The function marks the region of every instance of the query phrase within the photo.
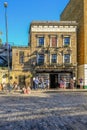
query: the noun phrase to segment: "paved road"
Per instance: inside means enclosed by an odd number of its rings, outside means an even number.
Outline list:
[[[87,92],[56,92],[36,91],[32,91],[30,95],[16,94],[0,94],[0,130],[87,130]]]

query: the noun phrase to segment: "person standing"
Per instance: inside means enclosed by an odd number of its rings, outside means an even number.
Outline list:
[[[4,90],[3,89],[3,86],[1,82],[0,87],[0,91]]]
[[[70,88],[73,89],[74,87],[74,80],[72,78],[70,81]]]
[[[46,81],[46,88],[49,89],[49,77]]]
[[[34,81],[35,83],[35,89],[37,89],[39,84],[39,80],[37,76]]]
[[[83,89],[83,79],[81,78],[79,79],[80,85],[80,89]]]
[[[35,89],[35,77],[33,77],[33,89]]]
[[[60,88],[64,88],[65,90],[66,86],[66,81],[63,77],[60,81]]]

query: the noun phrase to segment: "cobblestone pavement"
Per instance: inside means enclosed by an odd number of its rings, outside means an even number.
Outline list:
[[[87,92],[54,92],[38,91],[34,91],[30,93],[32,94],[27,95],[19,94],[0,94],[0,130],[87,130]]]

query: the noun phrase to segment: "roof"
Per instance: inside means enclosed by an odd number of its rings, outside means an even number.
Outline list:
[[[31,26],[77,26],[78,25],[76,21],[32,21],[30,25],[29,32],[30,34]]]
[[[30,26],[35,25],[77,25],[76,21],[32,21],[30,25]]]

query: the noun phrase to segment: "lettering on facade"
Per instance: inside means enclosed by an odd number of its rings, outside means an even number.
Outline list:
[[[34,26],[31,28],[32,32],[52,32],[50,31],[55,32],[76,32],[76,27],[70,26],[61,26],[63,27],[59,26],[41,26],[43,27],[39,26]]]

